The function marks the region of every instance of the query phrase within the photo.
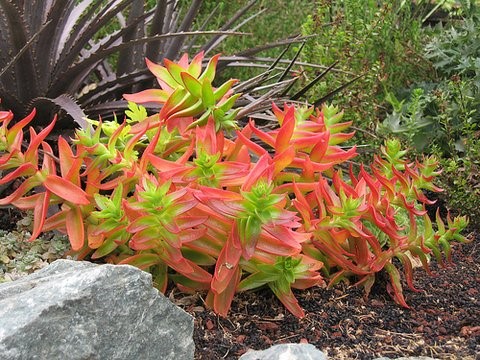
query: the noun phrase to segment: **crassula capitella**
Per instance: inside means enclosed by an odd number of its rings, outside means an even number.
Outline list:
[[[60,136],[53,149],[46,139],[55,125],[55,120],[39,133],[27,127],[35,112],[12,125],[13,113],[0,111],[0,185],[16,180],[21,184],[9,195],[0,200],[0,205],[11,204],[21,209],[33,211],[34,219],[31,240],[44,231],[57,230],[69,235],[72,255],[79,259],[101,259],[109,263],[133,265],[152,273],[157,287],[164,292],[171,282],[184,291],[205,291],[208,305],[221,315],[226,315],[236,292],[268,286],[290,312],[299,318],[305,315],[291,290],[333,284],[345,278],[353,278],[369,292],[379,272],[385,271],[390,279],[387,289],[396,302],[408,308],[401,286],[401,270],[409,287],[414,290],[412,258],[418,258],[428,272],[431,253],[442,262],[442,252],[449,258],[451,241],[467,241],[460,233],[467,225],[466,217],[448,218],[446,226],[439,215],[432,222],[424,206],[431,204],[424,191],[438,191],[433,182],[438,173],[436,160],[430,156],[409,163],[397,140],[388,140],[370,165],[346,166],[356,155],[356,148],[339,146],[354,135],[336,107],[324,105],[319,109],[272,104],[273,131],[259,128],[252,119],[242,129],[237,125],[234,104],[240,94],[233,94],[234,79],[215,88],[213,84],[218,56],[214,56],[203,70],[201,52],[189,62],[186,55],[177,63],[165,60],[164,66],[147,61],[148,68],[157,77],[160,88],[124,96],[130,101],[124,122],[89,121],[91,127],[77,130],[71,141]],[[150,116],[140,104],[155,103],[161,109]]]

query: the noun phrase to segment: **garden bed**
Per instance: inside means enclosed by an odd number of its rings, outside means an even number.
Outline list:
[[[263,349],[275,344],[289,342],[309,342],[325,352],[333,359],[371,359],[381,356],[393,358],[404,356],[429,356],[439,359],[477,359],[480,352],[480,249],[478,236],[471,233],[470,237],[478,237],[470,244],[453,244],[453,265],[448,268],[439,268],[436,262],[432,260],[431,267],[436,276],[432,277],[420,268],[415,270],[415,286],[423,291],[415,293],[405,288],[406,299],[412,309],[405,309],[395,304],[387,294],[382,281],[375,285],[369,298],[365,299],[362,290],[346,284],[340,284],[332,289],[314,288],[304,291],[296,291],[296,296],[306,312],[305,319],[298,319],[289,313],[269,290],[236,294],[228,318],[223,318],[206,309],[200,295],[189,296],[172,289],[167,290],[167,296],[178,305],[194,316],[195,320],[194,338],[196,346],[196,359],[236,359],[249,349]],[[21,219],[21,213],[12,209],[0,209],[0,224],[3,229],[11,231],[15,229],[16,222]]]
[[[263,349],[275,344],[290,342],[303,342],[312,344],[328,354],[331,359],[371,359],[382,356],[393,358],[404,356],[428,356],[438,359],[451,359],[476,360],[480,351],[480,251],[478,241],[468,244],[455,244],[453,250],[454,267],[440,269],[433,260],[431,266],[435,276],[431,277],[421,268],[415,270],[415,286],[423,291],[416,293],[405,289],[406,300],[412,309],[404,309],[393,302],[382,285],[375,285],[368,299],[364,298],[362,289],[342,284],[331,289],[315,288],[295,293],[307,317],[299,320],[289,313],[269,290],[240,294],[236,294],[228,318],[222,318],[205,309],[200,296],[186,297],[174,290],[169,293],[172,299],[195,317],[195,329],[196,359],[236,359],[250,348]]]

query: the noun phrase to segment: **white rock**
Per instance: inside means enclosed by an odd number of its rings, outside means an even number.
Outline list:
[[[275,345],[263,351],[257,351],[251,350],[241,356],[238,360],[328,360],[324,353],[319,350],[314,346],[310,344],[290,344],[283,344]]]

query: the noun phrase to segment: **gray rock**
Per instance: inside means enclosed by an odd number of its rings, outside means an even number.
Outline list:
[[[125,265],[98,265],[90,263],[65,260],[58,260],[47,267],[31,275],[13,282],[0,284],[0,356],[2,360],[33,359],[133,359],[193,359],[194,349],[193,336],[193,318],[168,300],[152,286],[151,275],[134,267]]]
[[[328,360],[324,353],[320,351],[314,346],[310,344],[279,344],[262,351],[257,351],[251,350],[241,356],[238,360]]]

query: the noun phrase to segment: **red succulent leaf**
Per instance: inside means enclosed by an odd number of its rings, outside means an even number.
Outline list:
[[[48,143],[44,142],[42,142],[42,148],[44,155],[41,170],[42,173],[50,174],[54,174],[55,175],[57,171],[56,168],[56,162],[55,162],[53,157],[54,157],[53,151],[51,147]]]
[[[345,133],[334,133],[333,130],[333,126],[328,129],[331,131],[331,135],[329,141],[329,145],[333,146],[347,141],[352,138],[355,134],[355,132]],[[352,122],[350,122],[348,126],[350,126]]]
[[[307,132],[303,131],[297,131],[295,134],[295,140],[294,138],[293,143],[296,149],[301,150],[307,152],[311,152],[314,146],[321,141],[324,145],[326,137],[328,141],[328,133],[324,132],[316,133]]]
[[[77,251],[83,248],[85,244],[85,240],[84,221],[81,209],[77,207],[72,207],[66,214],[66,228],[69,239],[73,250]]]
[[[426,255],[430,252],[430,249],[428,249],[416,246],[409,246],[408,249],[412,255],[416,256],[421,262],[423,267],[427,273],[431,276],[433,276],[433,274],[430,269],[429,264],[429,260]],[[422,246],[424,246],[423,243]]]
[[[7,205],[13,203],[17,200],[19,199],[29,191],[36,186],[40,185],[40,183],[36,178],[32,177],[30,177],[25,180],[13,193],[2,199],[0,199],[0,205]]]
[[[14,151],[10,151],[12,152],[5,153],[1,156],[0,157],[0,169],[4,169],[11,166],[11,161],[12,159],[16,154],[18,152]],[[7,167],[4,167],[4,165],[7,165]]]
[[[165,177],[170,179],[176,176],[182,175],[190,169],[184,165],[177,162],[173,162],[152,154],[147,154],[147,159],[155,168],[161,172],[160,174]]]
[[[213,204],[216,206],[220,206],[219,201],[223,203],[224,201],[229,206],[235,210],[243,209],[243,207],[240,207],[235,204],[240,202],[244,199],[240,194],[236,192],[213,188],[203,186],[199,186],[199,189],[192,194],[201,202],[207,204]],[[237,213],[234,214],[237,215]]]
[[[403,294],[401,282],[400,275],[398,271],[394,265],[390,263],[385,263],[385,267],[390,277],[390,281],[387,285],[387,290],[390,295],[396,303],[406,308],[410,308],[406,302]]]
[[[217,295],[225,291],[238,270],[238,263],[241,257],[242,249],[238,246],[239,242],[238,236],[236,226],[233,226],[231,231],[223,248],[218,257],[211,286],[212,289]]]
[[[10,182],[16,179],[16,178],[25,177],[31,176],[35,174],[37,170],[35,166],[30,163],[23,163],[25,164],[21,164],[18,168],[11,172],[0,178],[0,185],[2,185]]]
[[[311,234],[309,233],[304,233],[296,231],[292,231],[292,230],[284,226],[263,226],[264,230],[274,237],[278,239],[286,245],[294,249],[301,250],[301,244],[306,241],[310,240]]]
[[[130,219],[135,219],[128,225],[126,230],[131,233],[137,233],[146,229],[148,229],[156,225],[156,220],[154,216],[146,215],[148,214],[143,214],[139,211],[135,211],[135,216],[131,216],[133,212],[130,212],[126,210],[125,212]],[[131,209],[131,207],[127,208]]]
[[[6,127],[10,123],[14,116],[15,115],[11,112],[13,111],[0,111],[0,122],[4,124],[2,126]]]
[[[56,114],[51,123],[47,126],[37,135],[33,128],[30,128],[30,139],[29,146],[25,154],[25,161],[29,162],[36,163],[38,156],[38,148],[46,137],[47,137],[54,128],[57,118]]]
[[[306,167],[307,166],[311,166],[311,170],[312,169],[317,172],[323,172],[332,168],[332,166],[336,164],[334,163],[324,163],[312,162],[309,157],[302,158],[296,157],[292,162],[292,166],[295,167],[302,169]]]
[[[249,149],[254,153],[259,156],[261,156],[269,153],[263,147],[250,140],[243,131],[237,131],[236,133],[239,141],[241,142]]]
[[[326,285],[321,275],[316,272],[312,272],[311,276],[303,278],[297,278],[293,284],[291,284],[291,287],[297,289],[302,290],[310,288],[317,285],[326,286]]]
[[[325,131],[324,133],[318,134],[316,138],[316,142],[312,149],[310,153],[310,159],[315,162],[322,162],[329,148],[329,139],[330,135],[329,131]]]
[[[325,231],[317,232],[312,240],[313,245],[328,256],[328,258],[334,262],[335,264],[344,269],[347,269],[357,275],[368,275],[370,272],[359,267],[350,260],[354,255],[346,251],[335,241],[330,233]]]
[[[33,241],[41,234],[42,230],[48,210],[50,201],[50,194],[48,191],[32,195],[36,198],[35,202],[34,213],[34,219],[33,230],[29,241]]]
[[[353,147],[347,150],[346,151],[337,146],[329,146],[327,152],[323,158],[324,163],[325,162],[333,162],[338,163],[346,161],[351,159],[356,156],[357,156],[356,146]]]
[[[291,256],[296,255],[301,251],[297,246],[291,246],[289,242],[285,242],[283,238],[279,238],[270,234],[270,233],[266,231],[262,231],[259,238],[255,251],[254,258],[261,252],[265,252],[272,255],[279,256]],[[310,237],[312,235],[304,233],[305,235]]]
[[[182,245],[199,239],[205,235],[208,229],[204,228],[199,228],[201,229],[186,229],[181,232],[178,236],[180,241]]]
[[[90,203],[87,193],[78,186],[69,181],[66,180],[59,176],[51,174],[47,175],[43,184],[47,189],[59,197],[76,205],[89,205]]]
[[[150,102],[163,104],[166,103],[170,95],[167,91],[159,89],[147,89],[134,94],[123,94],[123,97],[128,101],[134,102],[138,104],[142,104]]]
[[[179,273],[194,281],[202,283],[209,283],[213,280],[211,274],[196,264],[191,261],[184,258],[183,255],[179,249],[166,245],[161,249],[163,250],[159,255],[163,260],[166,264]]]
[[[75,186],[80,186],[80,171],[82,164],[82,159],[74,155],[70,145],[68,143],[63,137],[58,137],[58,147],[60,167],[60,171],[63,178],[72,182]]]
[[[265,132],[257,128],[253,120],[249,120],[248,127],[251,131],[254,134],[262,141],[268,145],[273,148],[275,148],[275,141],[276,143],[275,137],[274,137],[270,134],[274,133],[273,134],[276,132]]]
[[[183,109],[194,104],[190,103],[185,107],[190,96],[186,91],[186,90],[182,88],[178,88],[171,94],[168,99],[163,106],[159,114],[160,121],[164,121],[171,117],[177,110]]]
[[[69,209],[65,209],[56,213],[45,220],[42,231],[43,230],[45,232],[53,230],[58,230],[64,232],[66,232],[65,221],[66,223],[66,214],[71,210]]]
[[[268,180],[271,180],[273,173],[273,166],[269,164],[271,159],[268,153],[266,153],[260,157],[260,158],[251,170],[241,188],[242,191],[249,191],[253,185],[257,183],[260,178],[264,177]]]
[[[159,83],[163,90],[168,91],[169,93],[176,89],[178,85],[172,77],[166,68],[147,59],[146,58],[146,63],[148,68],[157,79]]]
[[[290,287],[287,292],[281,289],[274,283],[268,283],[269,287],[271,288],[274,293],[286,308],[295,316],[299,318],[304,318],[305,314],[303,310],[298,303],[298,301],[295,297]]]
[[[229,283],[223,292],[217,293],[212,290],[208,293],[206,300],[207,305],[214,309],[215,312],[222,316],[226,317],[230,308],[237,286],[240,281],[241,275],[241,271],[239,267],[236,267],[234,270]]]
[[[35,116],[36,112],[35,108],[26,117],[18,122],[14,125],[8,130],[7,141],[9,144],[13,144],[13,143],[17,137],[17,134],[22,133],[23,130],[25,126],[31,122]],[[4,126],[7,126],[9,122],[13,119],[13,115],[11,112],[7,112],[12,115],[7,117],[9,120],[4,122]]]
[[[12,202],[12,206],[13,205],[21,210],[27,210],[34,209],[38,198],[42,193],[38,193],[36,194],[24,197],[20,197],[20,198]]]
[[[289,146],[282,152],[275,155],[273,159],[274,169],[273,177],[277,175],[292,163],[295,157],[295,150],[293,146]]]
[[[404,269],[405,275],[405,277],[407,284],[411,290],[416,292],[420,292],[422,291],[416,288],[415,287],[413,283],[413,267],[410,258],[404,253],[399,253],[395,256],[400,259]]]
[[[143,250],[148,250],[153,249],[159,246],[161,241],[158,237],[158,231],[149,227],[134,233],[129,243],[131,249],[140,251]]]
[[[205,80],[209,81],[210,83],[213,82],[215,75],[216,71],[216,67],[220,56],[220,54],[215,54],[217,55],[212,56],[204,71],[199,77],[198,79],[203,82]]]
[[[187,71],[190,74],[194,77],[197,78],[200,76],[202,68],[202,61],[204,57],[204,51],[202,51],[195,55],[195,56],[192,60],[188,66]],[[188,58],[187,54],[184,54],[186,60],[188,63]],[[186,63],[184,67],[186,67]]]
[[[389,198],[393,198],[394,197],[396,193],[395,188],[393,181],[388,179],[382,175],[380,171],[375,167],[372,167],[372,170],[375,177],[384,187],[387,192],[387,194]]]
[[[185,68],[178,64],[168,59],[164,59],[164,64],[171,77],[178,83],[177,86],[181,84],[182,84],[182,82],[181,73],[184,72]]]
[[[311,227],[311,221],[314,217],[312,210],[312,208],[300,190],[296,182],[293,182],[293,188],[295,196],[295,199],[292,200],[292,204],[298,212],[301,217],[302,217],[305,229],[309,231]]]
[[[295,129],[295,124],[296,124],[294,112],[295,114],[295,109],[296,108],[292,107],[286,111],[285,115],[284,120],[280,129],[277,134],[275,141],[275,151],[279,153],[284,151],[290,146],[292,137]]]
[[[213,117],[209,117],[206,125],[202,127],[197,127],[195,132],[196,134],[196,150],[197,156],[201,153],[202,149],[211,155],[223,152],[224,148],[224,136],[222,132],[215,132],[215,122]]]
[[[97,249],[104,243],[106,236],[102,233],[93,234],[88,231],[88,239],[87,237],[88,243],[88,247],[92,249]]]

